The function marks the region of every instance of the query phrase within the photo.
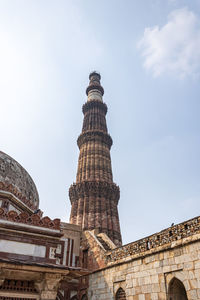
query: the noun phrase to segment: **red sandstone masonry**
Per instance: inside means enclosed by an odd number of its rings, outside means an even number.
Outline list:
[[[118,204],[120,194],[119,187],[113,183],[112,171],[110,155],[110,149],[112,145],[112,139],[107,131],[106,119],[107,107],[105,103],[101,100],[103,93],[103,89],[100,83],[100,75],[95,72],[90,75],[90,82],[86,92],[91,96],[82,108],[84,115],[83,125],[81,134],[78,138],[77,143],[80,150],[76,183],[71,186],[69,190],[69,195],[72,206],[70,220],[70,222],[81,226],[83,230],[90,230],[97,229],[101,232],[106,233],[116,245],[121,245],[121,237],[117,206]],[[95,93],[99,93],[96,99]]]
[[[30,225],[37,226],[54,229],[60,230],[60,219],[56,219],[52,220],[48,217],[47,216],[42,218],[40,218],[40,216],[36,214],[32,214],[31,216],[28,214],[24,212],[18,214],[16,211],[10,211],[8,212],[6,211],[2,208],[0,208],[0,219],[6,220],[14,222],[27,224]]]

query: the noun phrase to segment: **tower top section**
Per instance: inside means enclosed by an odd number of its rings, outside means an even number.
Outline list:
[[[98,77],[99,82],[101,80],[101,76],[99,72],[95,71],[94,71],[90,73],[89,76],[89,80],[93,79],[91,78],[94,77]]]
[[[104,91],[103,87],[102,87],[100,82],[101,78],[101,76],[98,72],[94,71],[89,75],[89,81],[90,79],[89,85],[86,90],[86,93],[88,97],[88,101],[94,100],[98,100],[102,101],[102,96],[104,95]]]

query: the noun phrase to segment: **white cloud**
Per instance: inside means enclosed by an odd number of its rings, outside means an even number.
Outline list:
[[[141,40],[139,41],[138,46],[142,53],[144,60],[144,68],[153,72],[153,76],[158,76],[164,73],[173,74],[181,78],[188,76],[195,76],[199,75],[200,67],[200,23],[198,17],[191,11],[186,8],[182,8],[171,12],[168,17],[168,22],[162,27],[156,26],[152,28],[145,28],[144,34]]]

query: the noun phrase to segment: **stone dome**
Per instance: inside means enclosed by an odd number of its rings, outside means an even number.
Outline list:
[[[26,170],[16,161],[8,155],[0,151],[0,192],[7,192],[13,195],[31,209],[34,210],[38,209],[39,203],[39,197],[37,189],[33,180]]]

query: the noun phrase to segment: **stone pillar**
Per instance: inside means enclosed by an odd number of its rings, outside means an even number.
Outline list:
[[[51,300],[55,300],[57,295],[58,290],[60,283],[63,278],[63,276],[59,274],[47,273],[41,277],[41,280],[35,282],[35,287],[39,293],[40,297],[40,300],[44,300],[48,299]]]

